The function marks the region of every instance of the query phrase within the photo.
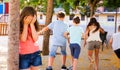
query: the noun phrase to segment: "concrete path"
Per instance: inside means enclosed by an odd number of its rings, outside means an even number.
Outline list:
[[[119,68],[120,66],[118,63],[117,57],[116,56],[113,52],[112,49],[104,47],[104,52],[103,50],[102,52],[100,48],[100,55],[99,58],[100,56],[99,63],[99,70],[118,70],[118,66]],[[1,37],[0,35],[0,70],[8,70],[7,67],[7,46],[8,38],[7,36],[3,36]],[[89,61],[87,57],[87,48],[84,48],[82,47],[80,56],[78,60],[78,63],[77,70],[93,70],[93,67],[89,65]],[[54,62],[53,67],[54,70],[60,70],[61,68],[61,63],[62,65],[61,60],[61,56],[59,55],[57,55]],[[42,54],[42,58],[43,64],[40,69],[41,70],[45,70],[45,69],[47,66],[48,60],[48,56],[43,56]],[[66,65],[67,67],[71,66],[71,60],[69,47],[67,47],[67,55],[68,53]],[[38,42],[40,46],[41,49],[43,47],[41,47],[42,45],[42,39],[43,39],[41,35],[40,38]],[[59,48],[57,52],[60,53],[60,49]]]

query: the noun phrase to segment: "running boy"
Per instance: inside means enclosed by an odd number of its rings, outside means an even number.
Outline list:
[[[46,69],[47,70],[53,70],[52,67],[53,63],[56,53],[58,47],[62,48],[61,49],[61,54],[63,55],[62,60],[62,65],[61,69],[66,70],[67,69],[65,65],[66,59],[66,40],[64,36],[64,33],[67,29],[67,24],[66,24],[63,22],[65,15],[63,12],[59,12],[57,16],[58,20],[55,21],[51,23],[46,27],[42,29],[39,33],[43,33],[43,32],[48,30],[49,29],[53,31],[52,40],[51,46],[49,51],[50,51],[49,55],[48,66]]]
[[[70,47],[72,58],[72,63],[73,69],[71,70],[76,70],[77,63],[77,59],[78,60],[81,48],[80,46],[81,44],[81,40],[83,33],[83,29],[79,26],[80,20],[81,19],[77,16],[76,15],[73,19],[73,26],[72,26],[69,28],[67,30],[64,34],[64,35],[69,41],[69,38],[70,38]],[[69,37],[68,34],[71,36]]]

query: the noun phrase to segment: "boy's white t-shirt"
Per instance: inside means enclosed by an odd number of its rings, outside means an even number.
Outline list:
[[[113,34],[112,39],[113,39],[112,46],[113,50],[115,50],[120,49],[120,32],[118,33]]]

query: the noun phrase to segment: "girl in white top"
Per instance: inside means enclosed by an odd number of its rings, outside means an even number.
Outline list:
[[[101,42],[100,36],[100,32],[104,33],[104,31],[100,26],[100,25],[96,20],[95,18],[91,18],[89,24],[88,24],[86,29],[84,43],[84,48],[86,44],[87,41],[88,47],[88,57],[90,61],[90,64],[93,64],[94,62],[93,58],[92,57],[93,51],[95,51],[95,68],[94,66],[95,70],[98,70],[99,56],[99,50],[102,40]]]

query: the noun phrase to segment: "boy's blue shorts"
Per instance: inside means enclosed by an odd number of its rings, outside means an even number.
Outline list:
[[[56,56],[56,52],[59,46],[61,49],[61,54],[65,56],[66,56],[66,46],[53,45],[50,47],[49,57],[50,56],[55,57]]]
[[[76,59],[80,58],[79,57],[80,51],[81,49],[79,44],[75,43],[71,43],[70,45],[71,55]]]

